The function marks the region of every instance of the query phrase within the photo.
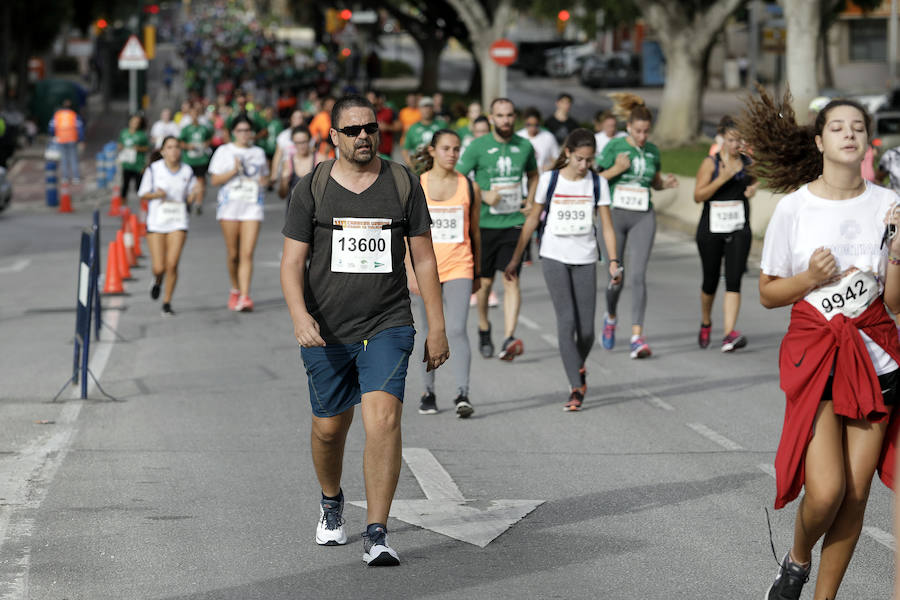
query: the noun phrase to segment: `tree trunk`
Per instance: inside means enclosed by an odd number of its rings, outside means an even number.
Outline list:
[[[439,91],[438,87],[440,64],[440,56],[447,43],[445,39],[434,37],[420,39],[415,39],[418,45],[422,54],[422,67],[420,78],[419,90],[424,93],[429,95]]]
[[[781,0],[784,10],[786,25],[786,80],[790,85],[795,113],[799,122],[804,124],[807,120],[809,103],[818,95],[818,87],[816,61],[819,25],[821,21],[821,3],[808,0]]]
[[[480,68],[481,78],[481,96],[483,106],[487,109],[493,99],[506,94],[506,78],[505,67],[500,67],[489,56],[489,46],[503,35],[504,31],[512,16],[512,0],[499,0],[492,14],[488,15],[481,3],[476,0],[446,0],[456,11],[468,30],[472,44],[473,55]]]
[[[705,63],[703,59],[709,53],[703,52],[699,56],[684,47],[688,40],[681,37],[662,47],[666,57],[666,81],[664,86],[658,118],[653,130],[654,142],[662,146],[678,146],[685,145],[695,140],[699,133]]]
[[[10,71],[12,47],[11,39],[11,28],[12,6],[12,2],[4,2],[1,9],[3,17],[0,17],[0,24],[2,24],[2,28],[0,44],[0,72],[0,103],[8,94],[10,79]]]

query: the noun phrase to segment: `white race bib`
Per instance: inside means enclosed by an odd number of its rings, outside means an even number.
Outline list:
[[[259,204],[259,185],[256,181],[242,177],[238,182],[234,183],[230,189],[228,199],[240,204]]]
[[[556,235],[580,235],[591,233],[593,229],[593,198],[554,198],[551,203],[549,212],[547,216],[547,226],[550,232]]]
[[[188,157],[194,159],[203,157],[205,154],[204,150],[202,149],[191,146],[186,153]]]
[[[332,231],[332,251],[331,268],[332,272],[354,273],[392,273],[391,229],[386,229],[382,226],[391,224],[391,219],[375,218],[368,219],[358,218],[337,218],[333,218],[333,225],[342,227]]]
[[[162,201],[157,206],[159,220],[161,225],[176,225],[186,222],[187,218],[187,208],[185,203],[173,201]]]
[[[650,193],[648,188],[638,186],[616,185],[614,189],[612,205],[616,208],[633,211],[645,212],[649,210]]]
[[[522,197],[521,187],[517,184],[507,187],[499,187],[495,188],[499,195],[498,201],[492,206],[490,206],[489,211],[492,214],[511,214],[520,211],[521,207]]]
[[[429,205],[428,207],[432,220],[431,230],[433,243],[462,243],[464,240],[464,227],[465,223],[464,218],[463,206],[437,206]]]
[[[137,160],[137,150],[134,148],[123,148],[118,155],[117,162],[124,164],[134,164]]]
[[[733,201],[711,201],[709,213],[709,228],[711,233],[731,233],[743,229],[746,219],[744,205],[743,201],[737,200]]]
[[[838,314],[842,314],[848,318],[854,318],[860,315],[875,301],[880,297],[880,285],[874,273],[866,271],[861,271],[853,266],[839,281],[822,287],[810,292],[804,299],[814,306],[828,321]]]

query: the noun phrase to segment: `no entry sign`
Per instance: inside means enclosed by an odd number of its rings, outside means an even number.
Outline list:
[[[512,41],[502,38],[494,42],[489,49],[489,55],[496,63],[502,66],[507,67],[513,64],[516,60],[518,56],[518,51],[516,46]]]

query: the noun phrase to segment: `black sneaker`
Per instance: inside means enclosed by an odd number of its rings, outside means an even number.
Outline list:
[[[161,312],[162,316],[166,317],[170,317],[175,316],[175,312],[172,309],[170,303],[164,303],[162,306],[162,310]]]
[[[379,524],[372,524],[367,527],[367,531],[362,534],[364,545],[364,553],[363,560],[369,566],[396,566],[400,564],[399,558],[396,552],[388,546],[386,539],[386,526]]]
[[[462,394],[460,394],[454,401],[456,408],[457,417],[462,419],[469,418],[474,413],[474,409],[470,403],[468,397]]]
[[[202,203],[198,203],[197,205],[196,203],[196,215],[202,215],[203,211],[203,207]]]
[[[782,561],[777,577],[767,592],[764,600],[798,600],[801,596],[802,588],[809,578],[810,566],[804,567],[795,563],[790,560],[790,553],[788,552]]]
[[[156,278],[151,286],[150,292],[150,296],[152,300],[158,299],[160,294],[161,288],[161,284],[162,278]]]
[[[438,410],[436,404],[436,397],[434,393],[428,392],[421,397],[418,412],[424,415],[430,415],[437,414]]]
[[[479,350],[484,358],[491,358],[494,354],[494,347],[491,338],[491,328],[490,327],[485,331],[479,330]]]

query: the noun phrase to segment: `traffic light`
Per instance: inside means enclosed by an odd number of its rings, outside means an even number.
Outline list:
[[[100,18],[95,21],[94,26],[94,31],[95,35],[101,35],[105,31],[108,26],[108,23],[106,19]]]
[[[340,17],[344,22],[348,22],[351,20],[352,16],[352,11],[348,9],[345,9],[340,12]]]
[[[144,6],[144,12],[148,14],[154,14],[154,15],[159,13],[160,9],[158,4],[149,4]]]
[[[562,34],[565,30],[570,19],[570,12],[564,9],[559,11],[557,18],[557,30],[559,34]]]

